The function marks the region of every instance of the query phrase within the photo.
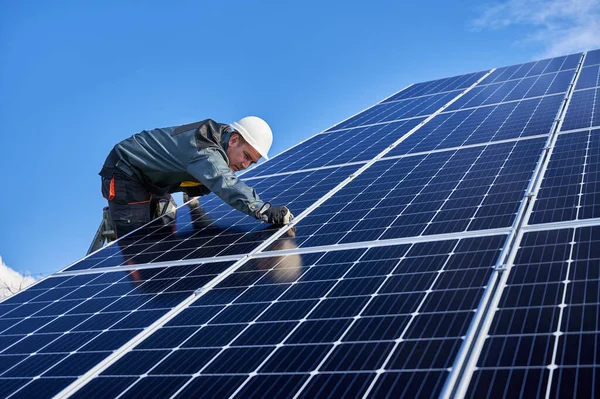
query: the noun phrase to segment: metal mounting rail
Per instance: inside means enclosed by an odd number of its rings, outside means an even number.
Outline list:
[[[66,398],[72,395],[134,348],[161,327],[176,316],[247,262],[251,257],[267,248],[307,215],[369,167],[409,136],[459,98],[464,95],[496,69],[492,69],[476,82],[424,120],[368,162],[361,168],[339,184],[318,201],[304,211],[294,220],[294,224],[283,227],[249,253],[245,255],[235,263],[185,300],[121,347],[112,354],[76,380],[56,395],[55,398]],[[202,262],[200,257],[196,262]]]
[[[479,83],[496,70],[493,68],[473,84],[440,108],[402,136],[344,180],[304,211],[293,220],[292,224],[285,226],[277,232],[271,238],[277,239],[294,227],[315,209],[355,179],[371,166],[382,158],[393,149],[436,116],[440,114],[445,109],[471,90]],[[257,248],[259,253],[265,249],[273,242],[270,240],[262,244]]]
[[[567,92],[559,109],[546,144],[541,154],[519,209],[503,250],[500,255],[478,308],[474,319],[470,326],[463,344],[440,396],[444,399],[464,397],[468,388],[485,340],[512,267],[515,258],[519,248],[519,244],[524,233],[524,229],[531,214],[537,193],[546,170],[567,109],[585,57],[585,53],[580,60]]]
[[[523,226],[523,232],[541,231],[574,228],[578,228],[595,226],[600,225],[600,218],[591,218],[589,219],[582,219],[566,221],[538,224]]]

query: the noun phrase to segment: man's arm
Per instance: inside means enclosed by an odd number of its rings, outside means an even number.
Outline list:
[[[248,215],[258,218],[257,212],[264,204],[255,191],[238,178],[228,166],[222,154],[216,148],[206,148],[197,152],[190,161],[187,167],[187,171],[210,190],[231,206],[236,209]]]

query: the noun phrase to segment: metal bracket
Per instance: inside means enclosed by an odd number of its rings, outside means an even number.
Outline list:
[[[497,271],[502,272],[507,270],[508,268],[507,264],[499,264],[494,267],[494,270]]]

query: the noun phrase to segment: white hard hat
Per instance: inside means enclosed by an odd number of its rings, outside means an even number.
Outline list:
[[[264,158],[268,161],[268,152],[272,144],[273,139],[272,132],[268,124],[261,118],[253,116],[249,116],[243,118],[238,121],[231,124],[232,129],[240,133],[243,138]]]

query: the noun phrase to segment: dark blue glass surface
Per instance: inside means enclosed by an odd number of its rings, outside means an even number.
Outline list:
[[[528,223],[532,224],[594,218],[600,217],[600,164],[600,129],[596,129],[559,135],[537,196],[533,212]]]
[[[421,122],[425,118],[416,118],[407,120],[366,127],[361,127],[340,131],[333,134],[320,134],[274,158],[268,162],[260,165],[245,174],[244,178],[259,176],[331,165],[370,160]],[[248,183],[253,184],[252,178]]]
[[[581,228],[532,232],[524,235],[505,288],[478,361],[467,396],[473,398],[485,397],[499,393],[498,397],[594,397],[599,388],[597,376],[594,371],[599,369],[600,332],[598,317],[600,298],[598,265],[600,261],[600,226]]]
[[[177,383],[182,392],[196,392],[201,387],[217,386],[218,382],[227,381],[242,392],[270,381],[277,385],[270,388],[274,395],[290,396],[307,381],[305,395],[313,391],[312,385],[330,372],[342,372],[347,376],[367,376],[373,381],[375,373],[391,355],[385,368],[394,375],[405,370],[420,372],[425,380],[438,381],[447,376],[460,345],[507,236],[498,236],[424,243],[255,259],[251,260],[199,299],[102,373],[92,384],[98,387],[120,377],[145,374],[180,379]],[[253,289],[267,290],[275,286],[283,287],[278,296],[265,300],[254,301],[245,294]],[[405,388],[414,394],[424,389],[421,379]],[[382,390],[390,381],[387,372],[374,384]],[[147,378],[139,378],[135,384],[122,390],[137,391]],[[427,389],[438,394],[442,386],[437,383]],[[435,377],[424,377],[432,370],[436,370]],[[399,336],[404,339],[400,345],[394,344]],[[320,373],[311,378],[311,372],[318,369]]]
[[[586,52],[586,57],[583,66],[585,67],[587,66],[600,64],[600,49],[596,50]]]
[[[42,391],[37,397],[50,397],[52,392],[66,387],[75,378],[84,374],[174,307],[215,276],[229,267],[233,262],[219,262],[214,264],[177,266],[65,277],[50,278],[11,298],[0,306],[10,306],[0,319],[0,382],[4,378],[24,379],[22,384],[11,384],[13,391],[23,387],[17,394],[30,395],[34,386],[49,386],[48,393]],[[73,279],[80,287],[67,287]],[[88,299],[74,293],[88,293]],[[79,299],[66,299],[75,296]]]
[[[575,88],[577,90],[591,88],[595,87],[600,86],[600,65],[591,66],[582,68]]]
[[[387,102],[376,105],[341,123],[326,131],[335,131],[360,126],[392,121],[432,114],[452,99],[462,92],[462,90],[430,95],[411,99]]]
[[[295,230],[294,246],[305,247],[464,231],[511,226],[517,212],[546,139],[533,139],[394,159],[378,161],[298,223]],[[278,248],[291,238],[277,240],[270,249]]]
[[[555,95],[542,98],[526,100],[454,112],[444,113],[438,115],[406,139],[390,152],[388,156],[400,155],[495,141],[544,134],[549,134],[563,100],[564,95]]]
[[[533,76],[542,74],[575,69],[580,61],[582,53],[559,57],[510,66],[498,68],[480,83],[481,85],[523,78],[529,76]]]
[[[487,73],[487,71],[483,71],[481,72],[473,73],[447,78],[414,84],[389,98],[382,102],[388,102],[415,97],[419,97],[431,94],[457,90],[458,89],[466,89]]]
[[[177,211],[175,221],[166,221],[159,219],[70,267],[68,271],[117,266],[131,266],[148,263],[241,254],[251,251],[279,229],[259,221],[232,208],[213,194],[201,199],[199,203],[185,205]],[[310,206],[338,184],[360,166],[354,165],[251,180],[251,185],[266,200],[272,200],[274,205],[286,205],[296,216]]]
[[[476,107],[486,105],[529,98],[566,92],[570,84],[575,73],[575,69],[561,72],[535,76],[521,79],[481,86],[477,86],[461,97],[447,108],[447,110],[452,110]]]
[[[437,397],[441,393],[475,315],[507,238],[506,234],[426,242],[434,235],[512,226],[533,173],[581,58],[581,53],[500,68],[401,143],[304,218],[268,248],[288,255],[253,257],[122,356],[73,395],[82,398],[111,397],[301,397]],[[233,210],[213,194],[180,209],[173,218],[160,219],[71,266],[70,271],[118,266],[129,271],[50,277],[0,304],[0,397],[52,397],[227,269],[234,261],[202,263],[204,257],[247,254],[279,230]],[[600,226],[526,233],[522,238],[501,297],[471,380],[466,397],[597,397],[600,341]],[[297,216],[362,166],[488,73],[479,72],[415,84],[242,175],[264,200],[289,207]],[[588,129],[600,125],[600,50],[587,52],[561,131],[582,130],[559,135],[528,224],[600,218],[600,129]],[[197,259],[192,265],[134,269],[137,264]],[[340,250],[335,245],[376,240],[379,246]],[[415,243],[395,246],[381,240],[419,236]],[[326,246],[313,253],[294,253],[297,247]]]
[[[592,127],[596,126],[600,126],[600,88],[576,91],[573,93],[561,130],[566,131],[575,129]]]

